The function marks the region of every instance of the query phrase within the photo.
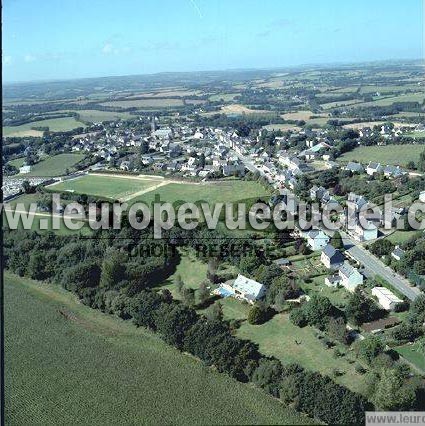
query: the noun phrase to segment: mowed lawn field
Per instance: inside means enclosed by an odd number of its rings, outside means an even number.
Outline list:
[[[157,193],[161,200],[172,203],[178,201],[191,202],[195,203],[199,201],[205,201],[211,204],[231,202],[255,198],[267,197],[271,194],[262,186],[258,182],[237,180],[229,180],[210,182],[200,184],[184,183],[172,183],[137,197],[133,201],[142,201],[148,203],[152,202]]]
[[[49,130],[53,132],[68,131],[79,127],[83,127],[84,125],[73,117],[62,117],[64,118],[59,118],[43,120],[24,124],[19,126],[9,126],[3,127],[3,136],[42,136],[42,132],[32,129],[35,127],[49,127]]]
[[[261,352],[267,355],[274,356],[279,359],[284,363],[297,363],[307,369],[314,371],[318,371],[333,378],[333,373],[336,369],[342,374],[338,377],[334,378],[336,382],[343,385],[356,392],[363,393],[367,387],[363,376],[355,371],[355,364],[348,361],[354,359],[352,355],[341,345],[337,345],[345,355],[341,357],[334,357],[334,349],[327,349],[315,335],[314,329],[308,326],[303,328],[295,326],[289,319],[289,314],[278,314],[263,325],[251,325],[245,320],[237,332],[237,336],[243,339],[247,339],[259,344],[259,348]]]
[[[83,154],[71,153],[64,153],[49,157],[32,166],[30,173],[20,176],[31,177],[52,177],[64,175],[66,169],[72,170],[73,166],[84,158],[86,156]],[[16,159],[10,162],[13,165],[18,168],[22,166],[24,162],[24,158],[20,159]]]
[[[128,197],[140,191],[144,191],[165,181],[159,178],[149,178],[143,179],[135,177],[123,175],[122,176],[100,175],[89,174],[78,178],[62,182],[49,187],[52,192],[67,192],[71,191],[78,194],[84,194],[113,199],[120,199]]]
[[[137,328],[130,323],[83,306],[70,294],[58,287],[17,277],[5,272],[5,424],[47,425],[60,424],[175,424],[313,424],[310,419],[295,412],[269,397],[260,390],[237,382],[202,365],[199,361],[168,346],[155,335],[142,328]]]
[[[409,161],[418,162],[420,154],[425,151],[425,145],[404,144],[406,145],[369,146],[364,146],[356,148],[354,150],[344,154],[338,158],[338,162],[346,162],[355,160],[366,164],[370,161],[377,162],[384,164],[406,166]]]

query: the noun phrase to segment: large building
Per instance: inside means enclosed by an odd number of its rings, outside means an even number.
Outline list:
[[[254,302],[263,298],[266,292],[266,289],[264,285],[254,280],[239,274],[236,279],[232,282],[230,281],[220,285],[220,287],[214,292],[217,294],[224,297],[233,296],[233,297],[247,301],[249,303],[254,304]]]

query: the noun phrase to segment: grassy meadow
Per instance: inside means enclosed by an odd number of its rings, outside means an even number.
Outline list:
[[[365,164],[369,163],[369,161],[375,162],[379,162],[385,165],[399,165],[405,167],[408,162],[411,161],[417,162],[421,153],[425,150],[425,146],[421,145],[406,144],[404,145],[368,146],[362,146],[354,149],[354,150],[344,154],[337,160],[341,162],[346,162],[355,160]]]
[[[31,166],[31,172],[20,176],[27,177],[52,177],[64,175],[66,169],[72,170],[73,166],[84,158],[86,156],[83,154],[69,153],[64,153],[49,157]],[[24,158],[11,160],[10,164],[11,164],[18,168],[22,166],[24,162]]]
[[[295,412],[269,397],[260,390],[234,381],[229,378],[203,366],[200,362],[168,346],[155,335],[142,328],[136,328],[132,324],[81,305],[71,294],[54,285],[40,283],[5,273],[5,424],[49,425],[58,424],[119,424],[123,425],[160,423],[171,424],[312,424],[311,420]]]
[[[49,127],[50,132],[55,132],[66,131],[74,129],[79,127],[83,127],[83,124],[75,119],[74,117],[64,117],[62,118],[58,118],[36,121],[18,126],[7,126],[3,127],[3,135],[7,137],[16,136],[42,136],[42,132],[37,130],[33,130],[33,128],[38,127]]]
[[[128,197],[140,191],[146,190],[164,181],[158,178],[141,179],[136,177],[127,176],[95,175],[89,174],[78,178],[62,182],[49,187],[50,190],[54,192],[67,192],[71,191],[78,194],[84,194],[108,198],[117,199]]]

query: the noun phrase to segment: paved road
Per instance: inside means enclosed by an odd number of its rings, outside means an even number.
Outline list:
[[[371,276],[379,275],[388,282],[395,288],[411,300],[414,300],[422,292],[417,288],[411,286],[408,280],[395,273],[392,269],[388,267],[381,261],[360,245],[349,237],[346,233],[342,232],[341,233],[346,250],[349,255],[364,266],[366,275]],[[251,172],[259,171],[261,175],[265,176],[264,172],[258,169],[250,159],[234,151],[237,156]]]
[[[388,267],[381,261],[360,245],[348,237],[347,233],[341,232],[346,252],[363,265],[365,269],[366,274],[372,276],[379,275],[388,282],[395,288],[411,300],[413,300],[422,293],[418,288],[412,287],[406,279],[395,273],[392,269]]]

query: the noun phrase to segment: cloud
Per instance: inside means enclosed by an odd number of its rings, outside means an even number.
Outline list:
[[[7,66],[12,64],[12,57],[10,56],[4,56],[3,59],[3,65]]]
[[[105,43],[102,49],[102,53],[106,55],[108,55],[114,53],[114,49],[112,44],[110,43]]]
[[[24,56],[24,61],[28,63],[36,61],[36,57],[30,54],[28,54]]]
[[[101,53],[104,55],[117,55],[131,52],[131,47],[129,46],[116,47],[114,44],[108,41],[104,43],[103,47],[101,49]]]

